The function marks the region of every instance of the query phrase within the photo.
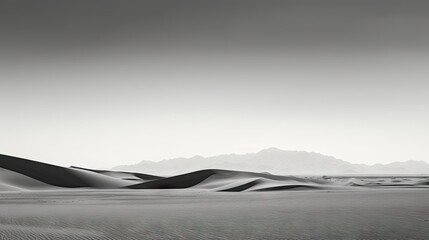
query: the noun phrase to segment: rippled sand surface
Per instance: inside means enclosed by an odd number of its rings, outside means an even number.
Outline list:
[[[129,191],[125,190],[105,191],[56,191],[17,193],[0,193],[0,240],[29,239],[429,239],[429,194],[427,189],[378,189],[376,190],[348,191],[297,191],[254,193],[221,193],[184,190],[173,190],[163,191],[149,190]]]

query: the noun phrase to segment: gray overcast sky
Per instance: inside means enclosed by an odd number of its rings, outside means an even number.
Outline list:
[[[0,2],[0,152],[66,166],[103,167],[135,163],[141,160],[155,160],[184,156],[255,152],[268,147],[319,152],[355,163],[385,163],[412,159],[429,161],[429,93],[429,1],[364,0],[234,1],[228,0],[168,1],[164,0],[136,1],[95,1],[91,0],[57,1],[26,1],[14,0]]]

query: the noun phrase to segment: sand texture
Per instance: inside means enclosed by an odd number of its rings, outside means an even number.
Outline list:
[[[305,191],[255,192],[236,193],[232,192],[213,192],[190,190],[129,190],[47,191],[16,193],[0,193],[0,239],[10,240],[43,239],[199,239],[429,239],[429,215],[428,194],[425,189],[405,189],[383,189],[360,191]]]

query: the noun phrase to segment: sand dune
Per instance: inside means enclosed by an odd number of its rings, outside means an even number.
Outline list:
[[[9,170],[2,168],[0,168],[0,191],[18,191],[29,190],[48,189],[55,188],[55,187],[46,183],[44,183],[35,179],[19,173]]]
[[[141,180],[145,181],[159,179],[163,178],[163,177],[147,174],[133,172],[119,171],[98,170],[92,169],[83,168],[81,167],[71,166],[71,168],[84,170],[89,171],[90,171],[112,177],[119,178],[125,180],[136,180],[141,181]]]
[[[26,176],[47,184],[54,186],[70,188],[85,187],[89,187],[91,186],[77,176],[72,173],[69,169],[61,167],[43,163],[25,159],[4,155],[0,155],[0,168],[6,169],[14,172],[22,174]]]
[[[90,171],[79,169],[74,169],[72,168],[68,170],[74,175],[86,183],[89,187],[93,188],[106,189],[112,189],[125,187],[130,185],[135,184],[135,180],[126,180],[113,177],[101,174],[100,174]]]
[[[305,190],[330,190],[370,188],[379,187],[410,187],[429,188],[429,177],[396,177],[392,176],[388,177],[301,177],[273,175],[268,173],[261,173],[215,169],[206,169],[170,177],[163,177],[141,173],[117,171],[96,170],[77,167],[62,167],[10,156],[0,155],[0,191],[28,191],[83,188],[92,189],[182,189],[224,192],[238,192],[253,191],[257,192],[268,191]]]
[[[258,173],[237,171],[213,169],[203,170],[166,178],[129,186],[129,188],[136,189],[182,189],[186,188],[201,189],[209,189],[217,191],[229,192],[250,191],[268,189],[278,187],[279,190],[288,188],[287,186],[298,184],[304,186],[312,186],[316,185],[321,189],[331,184],[327,182],[319,180],[311,180],[303,178],[284,176],[280,176],[262,173]]]
[[[7,187],[11,189],[33,190],[36,189],[54,189],[58,187],[67,188],[119,188],[134,184],[135,182],[115,178],[90,171],[72,168],[66,168],[25,159],[4,155],[0,155],[0,186]]]

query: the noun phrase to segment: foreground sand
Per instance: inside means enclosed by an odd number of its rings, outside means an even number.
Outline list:
[[[426,189],[400,188],[402,189],[370,189],[350,191],[328,191],[324,190],[232,193],[212,192],[193,190],[122,190],[48,191],[13,193],[0,193],[0,239],[184,239],[429,239],[429,195]]]

